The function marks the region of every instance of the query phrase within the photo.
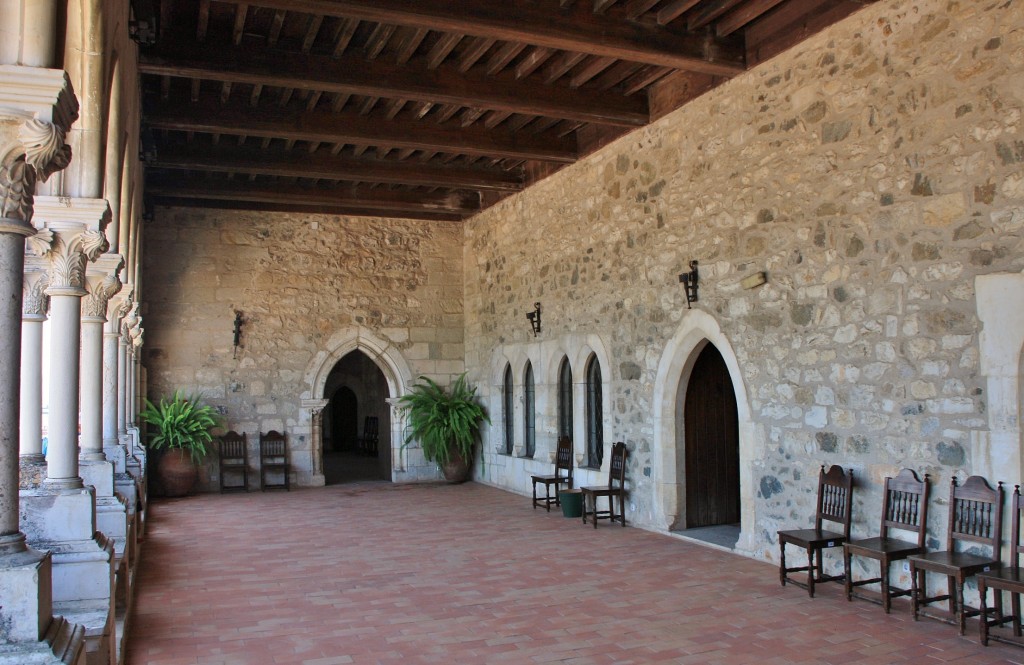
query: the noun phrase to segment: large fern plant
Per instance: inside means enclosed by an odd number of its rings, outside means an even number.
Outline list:
[[[415,440],[419,441],[427,461],[434,461],[443,467],[450,461],[454,449],[468,462],[472,462],[472,446],[476,440],[482,422],[491,422],[476,397],[476,389],[467,383],[464,373],[451,386],[450,393],[428,377],[422,376],[399,401],[402,409],[408,416],[408,427],[405,446]]]
[[[154,449],[180,449],[186,451],[194,462],[198,463],[207,453],[207,447],[212,441],[211,429],[221,424],[220,417],[212,406],[203,404],[198,396],[188,396],[177,390],[171,398],[162,397],[157,405],[146,399],[146,407],[138,416],[156,429],[148,435],[148,446]]]

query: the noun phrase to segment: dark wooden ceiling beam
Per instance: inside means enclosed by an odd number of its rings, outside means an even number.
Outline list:
[[[409,65],[401,66],[382,59],[370,62],[357,56],[330,57],[261,49],[225,47],[212,44],[200,45],[179,40],[173,45],[140,54],[139,69],[140,73],[310,90],[451,104],[623,126],[643,126],[649,119],[644,100],[625,98],[594,91],[569,90],[515,79],[511,73],[495,76],[472,73],[457,75],[449,69],[431,70]]]
[[[724,40],[705,35],[693,35],[657,26],[628,22],[603,14],[553,12],[532,0],[462,0],[455,5],[449,0],[270,0],[258,0],[258,5],[270,8],[401,25],[529,44],[725,76],[734,76],[745,70],[744,55],[740,40]],[[221,0],[237,4],[244,0]]]
[[[198,103],[177,102],[165,103],[144,112],[144,121],[152,128],[190,132],[219,133],[259,137],[365,145],[380,145],[462,154],[496,155],[513,158],[571,163],[576,159],[575,142],[550,136],[531,137],[519,136],[507,130],[488,130],[477,127],[463,129],[440,126],[432,122],[396,120],[363,117],[356,115],[267,107],[251,108],[248,104],[221,106],[218,100],[208,96]]]
[[[786,0],[749,0],[725,16],[715,24],[715,28],[717,36],[727,36],[759,17]]]
[[[687,20],[687,28],[692,31],[699,30],[746,0],[713,0],[709,2],[704,2],[688,15]]]
[[[466,217],[460,214],[437,212],[428,212],[420,210],[394,211],[389,215],[383,215],[382,211],[353,205],[311,205],[298,202],[287,204],[260,202],[216,200],[197,198],[183,198],[161,195],[150,198],[154,204],[163,206],[231,210],[253,210],[263,212],[274,212],[357,217],[397,217],[429,221],[439,221],[460,222]]]
[[[418,211],[429,212],[444,212],[467,216],[481,211],[480,196],[477,192],[444,190],[432,193],[400,190],[371,189],[364,186],[347,185],[335,188],[309,187],[276,183],[268,186],[235,180],[177,176],[172,178],[154,177],[147,179],[147,193],[158,196],[214,200],[258,202],[286,205],[354,206],[386,212]]]
[[[664,26],[674,20],[697,4],[701,0],[672,0],[659,9],[657,13],[657,23]],[[654,65],[659,63],[650,63]]]
[[[250,174],[269,176],[318,178],[328,180],[359,180],[382,183],[516,192],[523,188],[524,181],[521,174],[499,171],[430,165],[417,162],[371,160],[332,155],[326,151],[310,154],[240,147],[220,146],[211,149],[207,146],[159,143],[152,167],[184,170]]]
[[[625,7],[625,17],[630,20],[635,20],[647,12],[656,5],[657,5],[660,0],[628,0]]]

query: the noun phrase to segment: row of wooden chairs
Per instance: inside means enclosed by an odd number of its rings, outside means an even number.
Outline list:
[[[923,613],[922,607],[946,600],[954,622],[963,636],[967,617],[979,616],[982,643],[987,645],[990,627],[1012,622],[1014,636],[1021,637],[1020,593],[1024,593],[1024,573],[1020,567],[1020,555],[1024,550],[1021,540],[1021,513],[1024,509],[1019,486],[1015,489],[1011,505],[1013,510],[1012,567],[1001,567],[1001,529],[1004,498],[1002,482],[993,487],[981,476],[970,476],[961,486],[955,477],[951,480],[947,537],[944,551],[927,552],[925,546],[930,487],[928,474],[922,480],[913,470],[905,469],[885,480],[880,531],[878,537],[850,540],[853,474],[835,465],[826,472],[823,465],[820,472],[814,529],[779,531],[780,557],[780,580],[783,586],[788,582],[806,588],[813,598],[816,583],[842,581],[847,599],[853,600],[855,587],[878,583],[881,588],[881,603],[886,613],[890,612],[892,598],[909,595],[915,621]],[[880,576],[857,580],[853,576],[852,558],[856,556],[878,560],[880,567]],[[844,568],[841,574],[825,575],[822,559],[823,550],[843,547]],[[908,561],[911,589],[894,588],[890,581],[891,563],[903,560]],[[963,591],[966,578],[977,576],[981,607],[972,609],[965,604]],[[928,572],[946,576],[948,593],[927,596],[927,576]],[[803,548],[807,556],[807,566],[786,567],[786,544]],[[1012,592],[1012,609],[1009,617],[1003,614],[1001,591]],[[904,540],[892,535],[892,530],[915,534],[915,540]],[[995,590],[994,608],[987,607],[988,588]],[[841,530],[823,529],[823,522],[838,524]],[[789,575],[806,571],[806,581]]]
[[[240,434],[234,431],[230,431],[219,438],[218,445],[219,459],[220,493],[232,491],[248,491],[249,466],[247,436],[244,432]],[[260,433],[259,438],[260,490],[280,488],[290,491],[288,452],[285,434],[272,430],[266,434]],[[229,483],[229,476],[240,475],[240,483]],[[274,482],[267,476],[277,476],[279,473],[284,477],[280,482]]]
[[[626,465],[627,450],[623,441],[613,444],[609,465],[609,475],[607,485],[582,487],[582,520],[585,525],[590,514],[595,529],[599,519],[607,519],[611,522],[619,521],[624,528],[626,524],[624,503],[626,494],[624,480]],[[552,474],[532,475],[532,505],[535,510],[539,505],[550,512],[552,505],[560,506],[559,489],[563,485],[568,489],[573,489],[573,454],[571,438],[561,436],[556,443],[555,468]],[[598,510],[598,499],[603,497],[608,500],[608,510]],[[537,493],[538,485],[542,485],[545,492],[544,497],[538,497]],[[619,504],[619,511],[616,515],[615,506],[616,499]],[[550,493],[554,486],[554,496]]]
[[[366,416],[364,419],[363,434],[357,437],[357,446],[359,451],[373,457],[378,457],[379,431],[379,420],[377,416]]]

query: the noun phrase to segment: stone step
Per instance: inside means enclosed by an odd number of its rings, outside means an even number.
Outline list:
[[[30,643],[16,643],[0,644],[0,665],[86,665],[86,656],[84,628],[68,621],[63,617],[55,616],[49,627],[43,641]]]

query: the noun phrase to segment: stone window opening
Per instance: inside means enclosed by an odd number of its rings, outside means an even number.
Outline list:
[[[560,365],[558,377],[558,438],[564,437],[573,438],[573,400],[572,369],[567,357],[563,357]]]
[[[524,433],[524,448],[522,456],[526,458],[534,458],[536,450],[536,436],[535,385],[532,364],[528,361],[525,368],[524,377],[524,411],[523,415]]]
[[[586,378],[586,446],[585,468],[600,469],[603,461],[603,418],[602,395],[602,374],[599,362],[596,355],[592,355],[588,361],[585,374]]]
[[[511,366],[506,364],[503,381],[502,397],[503,409],[503,419],[504,441],[503,454],[512,456],[514,447],[514,389]]]

